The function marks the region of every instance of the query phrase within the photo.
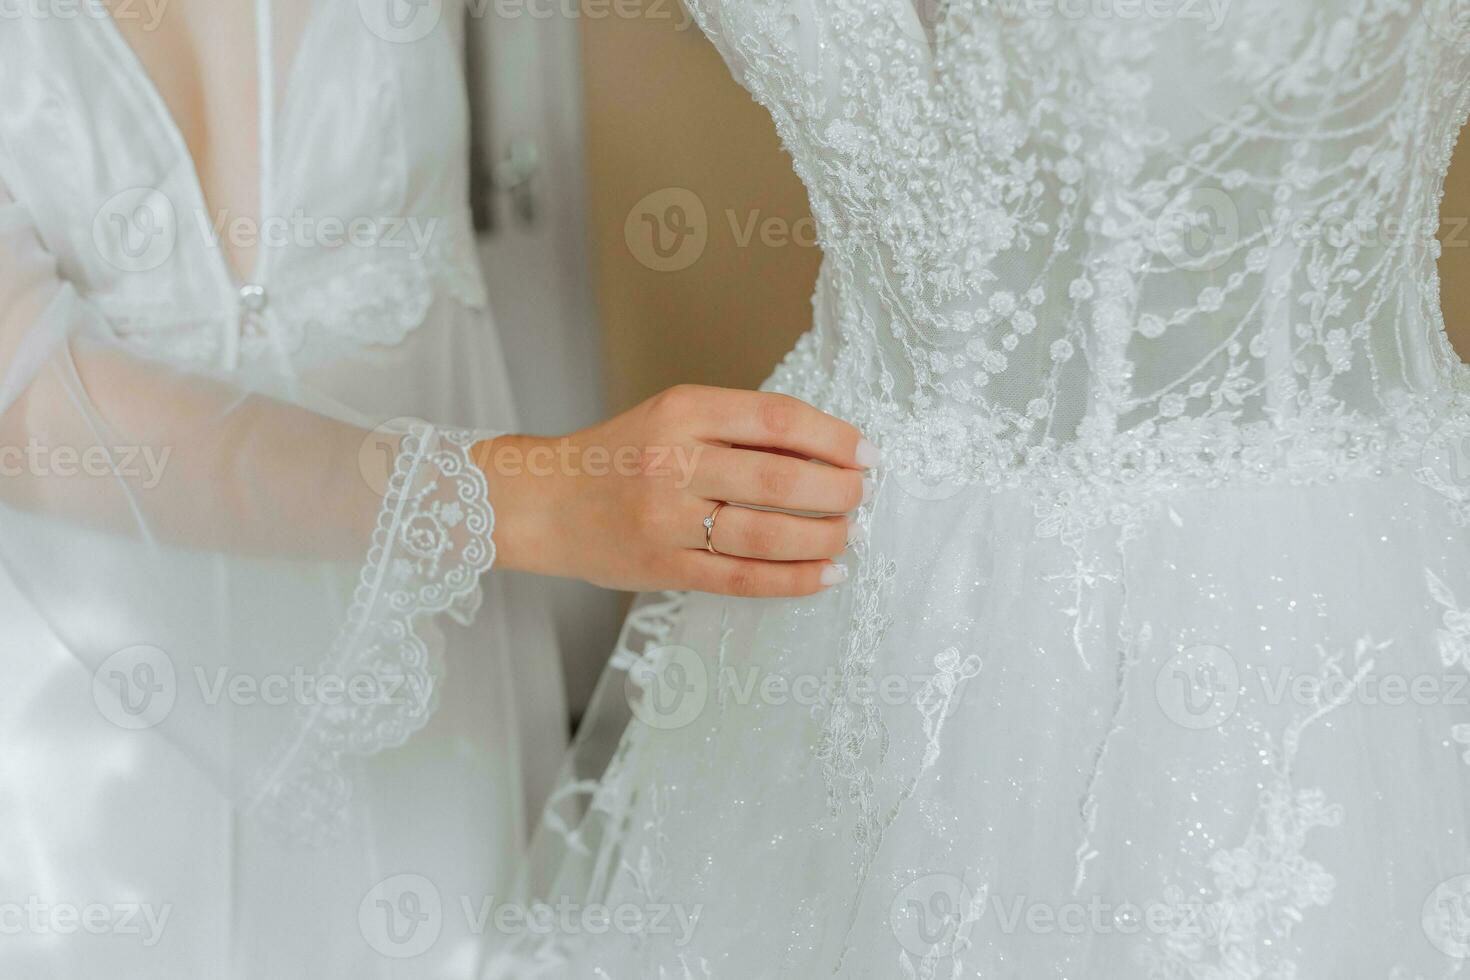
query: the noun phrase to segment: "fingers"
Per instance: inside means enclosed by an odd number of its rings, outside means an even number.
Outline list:
[[[878,451],[855,427],[795,398],[779,394],[694,386],[679,386],[658,396],[668,409],[683,412],[701,438],[721,443],[779,449],[844,468],[865,469],[878,464]]]
[[[709,554],[704,551],[688,550],[680,557],[681,577],[688,584],[684,587],[698,591],[749,598],[795,597],[813,595],[846,580],[847,571],[843,566],[824,561],[774,562],[748,558]]]
[[[723,555],[777,561],[815,560],[835,557],[846,549],[850,532],[849,521],[844,517],[811,518],[754,510],[737,506],[727,506],[720,509],[712,536],[714,548]],[[696,527],[701,536],[695,547],[704,547],[703,527]]]
[[[855,510],[864,500],[864,480],[862,471],[825,466],[811,461],[752,450],[714,448],[705,452],[690,487],[692,492],[707,499],[728,501],[732,503],[825,514],[844,514]]]

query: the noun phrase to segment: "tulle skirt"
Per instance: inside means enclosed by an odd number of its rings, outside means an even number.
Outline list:
[[[528,919],[509,928],[490,976],[600,978],[971,978],[989,980],[1420,980],[1457,975],[1470,955],[1470,753],[1470,540],[1441,495],[1407,472],[1317,484],[1221,487],[1166,494],[1119,522],[1069,529],[1024,489],[969,488],[938,495],[883,473],[844,586],[814,598],[775,603],[680,595],[649,597],[634,611],[603,693],[604,704],[624,698],[632,721],[605,758],[585,749],[554,801],[527,876]]]

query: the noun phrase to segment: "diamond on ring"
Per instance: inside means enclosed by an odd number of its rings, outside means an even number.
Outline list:
[[[713,543],[713,533],[716,521],[721,509],[726,506],[726,502],[718,502],[712,511],[703,521],[703,525],[705,532],[705,545],[707,550],[712,554],[719,554]]]

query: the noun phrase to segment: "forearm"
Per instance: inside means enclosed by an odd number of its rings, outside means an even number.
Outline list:
[[[145,536],[176,546],[256,555],[348,561],[362,558],[376,521],[398,437],[369,431],[284,402],[244,392],[216,380],[180,372],[99,345],[70,342],[56,352],[0,420],[0,444],[16,451],[0,490],[5,504],[104,531]],[[392,443],[365,453],[370,440]]]

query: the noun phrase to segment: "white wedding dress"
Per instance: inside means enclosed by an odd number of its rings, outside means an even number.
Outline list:
[[[1466,375],[1442,331],[1434,234],[1443,178],[1470,100],[1470,33],[1452,0],[1237,0],[1233,3],[1078,4],[988,0],[693,0],[693,13],[742,84],[768,109],[809,193],[825,255],[811,328],[768,384],[857,423],[885,452],[840,589],[781,603],[666,594],[644,600],[630,619],[595,718],[548,813],[526,882],[538,914],[518,925],[492,975],[622,979],[878,978],[1008,980],[1426,980],[1463,974],[1470,952],[1470,432]]]
[[[181,131],[117,23],[100,3],[14,5],[0,21],[0,519],[0,976],[17,980],[301,980],[470,977],[478,968],[484,936],[451,922],[411,958],[394,956],[393,879],[406,873],[437,882],[447,897],[499,894],[554,777],[565,739],[559,668],[545,601],[533,584],[491,573],[493,515],[468,449],[479,434],[515,427],[504,362],[490,321],[468,213],[463,6],[436,3],[428,30],[393,19],[386,3],[256,3],[259,34],[237,42],[258,63],[262,220],[210,210]],[[224,222],[247,218],[259,227],[258,261],[249,282],[237,282],[216,237]],[[211,126],[255,126],[244,91]],[[149,16],[155,7],[121,3],[117,17]]]

